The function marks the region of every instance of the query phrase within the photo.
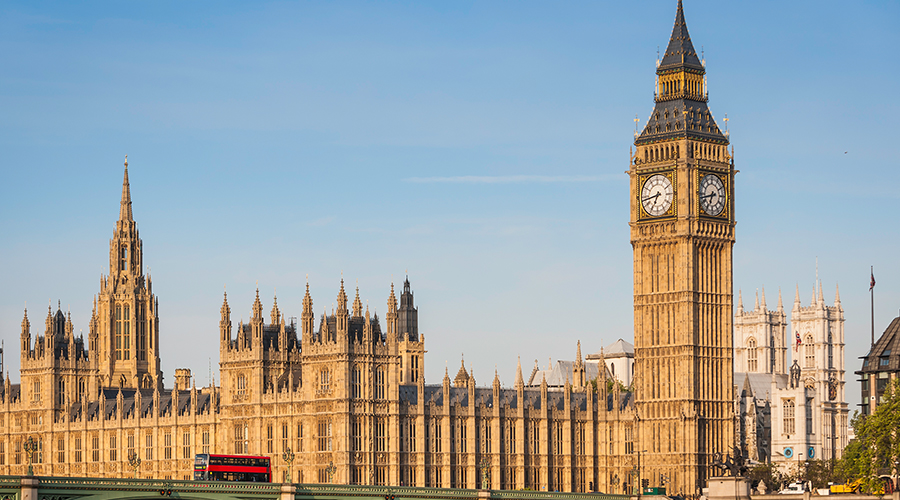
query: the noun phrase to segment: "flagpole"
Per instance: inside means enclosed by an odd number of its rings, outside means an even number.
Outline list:
[[[874,346],[874,284],[874,280],[873,265],[870,268],[870,274],[871,278],[870,285],[870,293],[871,315],[871,338],[870,353]]]

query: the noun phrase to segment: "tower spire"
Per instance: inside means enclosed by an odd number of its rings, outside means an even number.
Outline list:
[[[127,156],[126,154],[124,165],[125,166],[121,201],[120,206],[120,213],[119,220],[133,221],[132,211],[129,180],[128,173],[128,167]]]

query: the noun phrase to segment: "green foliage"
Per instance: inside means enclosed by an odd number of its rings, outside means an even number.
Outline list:
[[[900,379],[894,379],[886,390],[874,413],[866,417],[855,416],[852,422],[859,444],[852,448],[848,446],[838,468],[841,475],[859,474],[856,476],[862,480],[864,492],[877,492],[883,487],[879,476],[895,474],[895,464],[900,458],[900,396]]]
[[[809,460],[803,464],[800,477],[802,481],[810,483],[813,489],[823,488],[827,487],[829,483],[836,482],[836,477],[835,472],[836,464],[836,460]]]
[[[785,475],[781,472],[777,466],[771,463],[759,463],[747,473],[753,487],[757,489],[760,482],[764,483],[768,492],[777,492],[785,482]]]
[[[629,392],[627,393],[633,392],[633,386],[624,386],[618,379],[610,378],[606,378],[606,390],[608,394],[612,394],[616,385],[618,386],[620,392],[624,393]],[[597,389],[598,378],[595,378],[589,381],[593,390],[596,391]]]

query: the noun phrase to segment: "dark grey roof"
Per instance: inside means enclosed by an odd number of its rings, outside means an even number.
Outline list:
[[[895,372],[900,371],[900,316],[893,319],[887,328],[875,344],[867,355],[862,358],[863,362],[861,370],[856,372],[857,374],[881,372]]]
[[[682,1],[678,0],[678,4],[675,22],[670,40],[667,48],[659,67],[662,70],[678,67],[684,67],[703,70],[703,65],[698,57],[690,39],[683,12]]]

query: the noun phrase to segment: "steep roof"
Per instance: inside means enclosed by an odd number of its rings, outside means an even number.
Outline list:
[[[690,38],[683,11],[682,1],[679,0],[678,3],[675,21],[671,37],[663,58],[659,66],[661,70],[679,67],[686,67],[696,69],[703,70],[703,66],[697,55]]]
[[[888,327],[863,359],[862,368],[856,374],[880,372],[895,372],[900,371],[900,316],[892,320]]]

